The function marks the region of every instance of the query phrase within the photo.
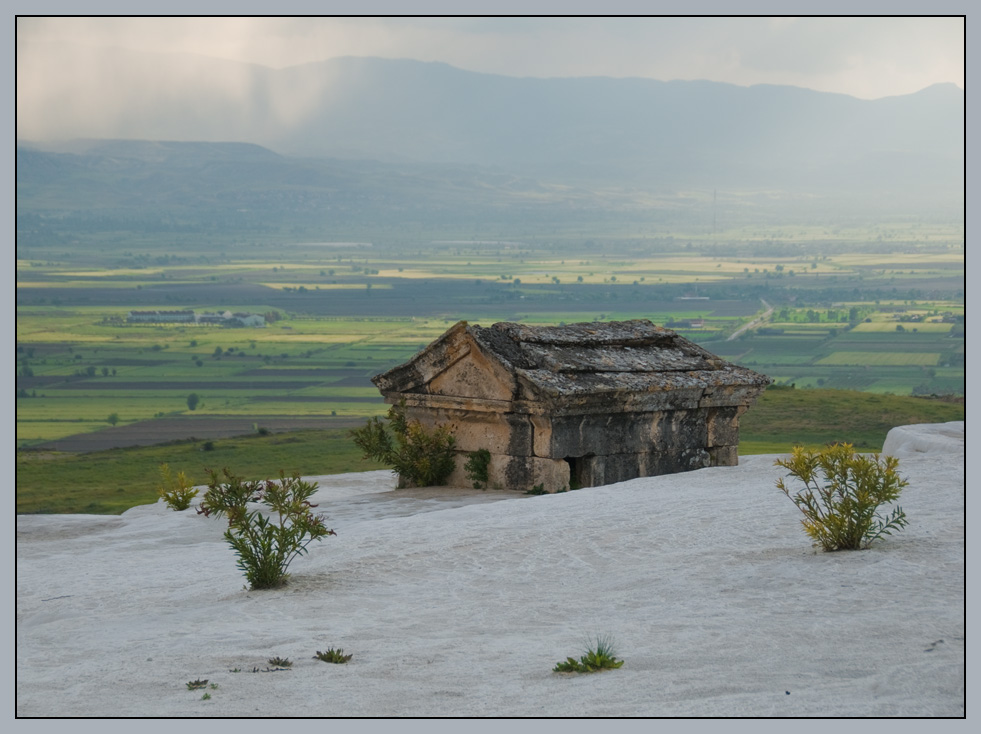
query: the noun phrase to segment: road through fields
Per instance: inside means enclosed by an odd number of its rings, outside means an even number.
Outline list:
[[[760,316],[754,319],[744,326],[735,331],[732,335],[728,337],[727,341],[733,341],[746,331],[759,325],[766,321],[774,311],[774,307],[770,305],[766,300],[760,299],[766,309],[766,311]]]

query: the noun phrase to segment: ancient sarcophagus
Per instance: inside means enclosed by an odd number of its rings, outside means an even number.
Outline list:
[[[499,323],[487,328],[460,322],[409,361],[372,379],[389,403],[405,401],[407,417],[429,427],[449,425],[460,454],[450,485],[471,486],[463,471],[466,454],[483,448],[491,452],[490,487],[525,490],[541,484],[546,491],[603,485],[640,477],[737,464],[739,419],[771,381],[768,377],[722,360],[671,330],[644,320],[547,326]]]

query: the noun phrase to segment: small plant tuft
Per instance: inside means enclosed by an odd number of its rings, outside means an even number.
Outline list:
[[[623,665],[624,661],[617,658],[613,639],[604,635],[596,638],[595,642],[587,647],[583,655],[577,660],[570,656],[564,661],[557,663],[553,669],[554,672],[569,673],[590,673],[619,668]]]
[[[544,483],[533,485],[532,489],[526,491],[525,494],[530,495],[543,495],[547,493],[544,487]]]
[[[336,533],[324,525],[324,516],[313,514],[309,498],[316,492],[317,484],[302,481],[298,475],[289,476],[280,471],[281,481],[247,481],[223,469],[223,482],[216,472],[209,470],[211,480],[197,513],[206,515],[227,516],[229,525],[223,536],[238,556],[238,566],[245,574],[251,589],[268,589],[283,585],[288,578],[287,569],[296,557],[305,553],[310,543]],[[263,503],[269,513],[277,516],[276,522],[258,509],[249,510],[248,503]]]
[[[464,466],[464,470],[468,478],[472,481],[474,489],[486,489],[489,479],[489,467],[491,455],[488,449],[480,449],[468,454],[468,458]]]
[[[362,450],[364,459],[372,459],[391,466],[398,475],[400,488],[415,486],[419,487],[444,485],[455,467],[455,441],[448,426],[439,426],[431,430],[426,429],[419,421],[407,419],[405,399],[391,407],[387,414],[388,426],[376,417],[371,418],[363,428],[351,430],[351,435],[355,444]]]
[[[199,491],[191,486],[184,472],[178,472],[174,478],[167,463],[159,465],[162,483],[158,488],[158,494],[173,511],[182,511],[189,508],[193,499]]]
[[[201,700],[209,700],[212,698],[211,697],[210,693],[206,692],[202,695]]]
[[[339,648],[336,650],[332,648],[328,648],[326,652],[317,651],[314,658],[328,663],[343,664],[352,659],[353,654],[344,655],[343,649]]]
[[[804,488],[793,495],[782,477],[775,485],[794,502],[805,516],[801,522],[807,534],[826,551],[867,549],[874,540],[907,526],[908,522],[902,509],[898,506],[886,517],[879,515],[879,508],[882,504],[896,501],[908,482],[898,475],[898,459],[891,457],[880,458],[879,453],[868,456],[855,453],[852,444],[839,443],[817,451],[807,450],[800,446],[795,447],[790,459],[776,461],[775,465],[788,469],[790,475],[804,482]]]
[[[274,667],[288,668],[292,667],[293,663],[287,658],[283,658],[276,656],[268,660],[268,664]]]
[[[186,686],[188,690],[192,690],[201,689],[206,687],[208,683],[208,679],[198,679],[196,680],[187,682]]]

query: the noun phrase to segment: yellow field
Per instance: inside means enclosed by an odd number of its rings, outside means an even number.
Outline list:
[[[115,289],[135,289],[137,285],[158,285],[164,281],[157,280],[145,280],[137,281],[133,280],[121,281],[99,279],[95,284],[92,280],[19,281],[15,284],[17,288],[68,288],[91,287],[96,286],[100,288]],[[169,285],[183,285],[196,283],[198,281],[184,280],[175,280],[167,279],[165,282]]]
[[[868,323],[861,323],[855,326],[853,332],[895,332],[897,325],[902,325],[905,330],[909,330],[916,329],[920,332],[941,333],[946,333],[950,331],[953,325],[949,323],[921,322],[913,322],[900,324],[894,321],[879,321]]]
[[[260,344],[266,345],[277,343],[287,344],[300,343],[350,344],[373,335],[362,335],[347,333],[323,334],[312,332],[303,332],[292,334],[285,334],[280,332],[266,335],[261,334],[252,336],[252,340]]]
[[[165,271],[161,268],[122,268],[118,269],[112,269],[61,271],[57,272],[61,276],[89,279],[90,278],[127,277],[136,277],[144,279],[154,275],[158,276]],[[170,272],[178,268],[167,268]]]
[[[778,265],[784,268],[783,274],[788,276],[791,270],[797,275],[812,274],[841,273],[842,269],[829,261],[819,262],[817,269],[811,269],[811,262],[796,258],[741,258],[736,260],[704,255],[673,255],[668,257],[638,258],[624,261],[543,259],[539,258],[503,263],[495,259],[475,258],[470,259],[427,261],[424,267],[411,261],[389,263],[378,272],[381,276],[414,279],[442,279],[466,277],[493,281],[519,279],[524,284],[549,283],[553,277],[558,277],[563,284],[576,283],[581,276],[582,282],[591,284],[612,282],[611,277],[616,275],[617,283],[628,284],[643,277],[645,282],[666,282],[670,283],[717,280],[743,276],[746,271],[755,276],[761,276],[765,270],[775,277]],[[501,279],[503,273],[507,278]]]
[[[366,283],[345,283],[341,284],[325,283],[301,283],[279,282],[262,282],[256,284],[273,289],[281,290],[287,288],[295,289],[303,286],[307,291],[324,290],[366,290]],[[370,283],[372,289],[392,289],[391,284],[379,283]]]
[[[940,358],[940,353],[912,353],[878,352],[837,351],[815,363],[819,365],[849,365],[914,366],[936,366]]]
[[[891,253],[887,256],[874,253],[836,254],[833,259],[837,263],[844,265],[868,266],[877,267],[886,259],[891,264],[903,264],[915,267],[928,267],[933,264],[944,263],[964,263],[964,251],[958,251],[940,252],[932,251],[917,253]]]

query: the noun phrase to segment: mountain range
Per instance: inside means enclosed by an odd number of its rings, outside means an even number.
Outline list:
[[[798,180],[835,178],[834,169],[856,171],[866,164],[878,169],[955,170],[963,160],[964,92],[952,84],[939,84],[910,95],[869,100],[784,86],[740,86],[706,81],[660,81],[636,78],[518,78],[469,72],[442,63],[347,57],[280,69],[187,55],[169,56],[114,49],[76,63],[88,72],[85,83],[59,89],[59,100],[80,137],[251,142],[287,155],[478,164],[541,177],[579,176],[648,181],[715,181],[725,185],[763,181],[772,173],[795,167]],[[17,102],[29,120],[34,103],[23,94]]]
[[[372,193],[371,181],[384,177],[387,187],[399,187],[398,172],[412,171],[397,199],[419,184],[447,190],[462,169],[471,195],[504,187],[532,191],[631,189],[673,194],[685,189],[793,192],[810,196],[851,196],[871,202],[962,204],[964,180],[964,92],[953,84],[934,85],[914,94],[870,100],[785,86],[741,86],[707,81],[660,81],[636,78],[516,78],[465,71],[442,63],[347,57],[280,69],[193,56],[169,57],[116,49],[78,59],[78,68],[87,70],[87,85],[59,86],[59,104],[72,129],[37,123],[41,101],[18,97],[18,106],[34,136],[18,140],[18,205],[34,209],[42,190],[32,186],[71,161],[99,174],[78,194],[84,198],[113,185],[131,199],[153,188],[154,176],[111,181],[136,159],[144,170],[185,157],[199,167],[209,160],[209,192],[241,184],[241,175],[263,162],[275,185],[321,191],[333,181],[335,191]],[[156,146],[125,141],[169,141]],[[219,149],[204,143],[240,143]]]

